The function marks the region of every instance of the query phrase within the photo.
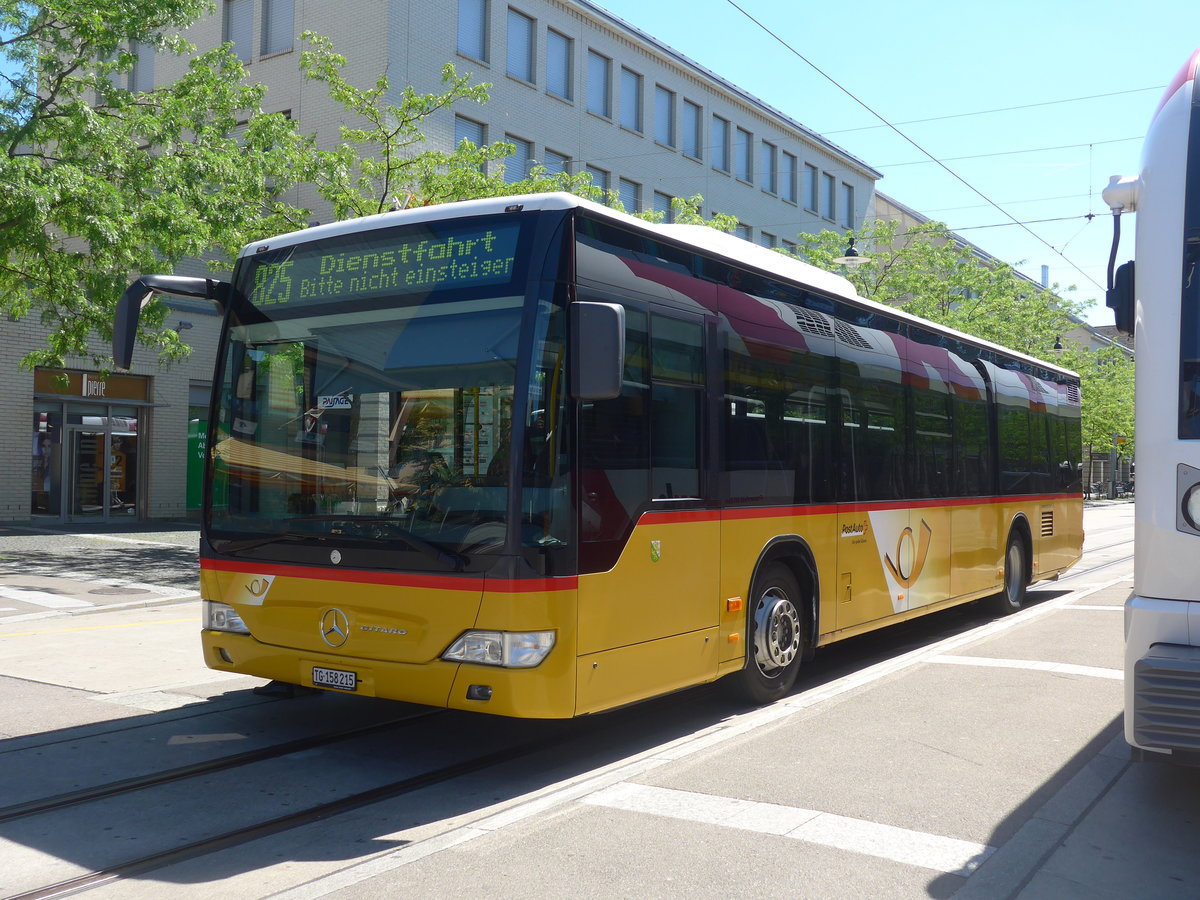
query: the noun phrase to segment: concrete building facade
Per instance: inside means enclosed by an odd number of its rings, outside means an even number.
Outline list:
[[[741,236],[765,246],[790,246],[798,233],[855,227],[873,207],[877,171],[808,128],[588,0],[271,0],[218,0],[214,11],[184,35],[201,51],[228,41],[247,65],[248,80],[268,85],[264,109],[287,114],[326,148],[340,143],[340,126],[357,124],[321,83],[303,79],[299,65],[306,30],[326,36],[347,60],[343,75],[361,88],[387,73],[394,103],[408,85],[420,93],[439,91],[445,63],[491,86],[489,104],[464,104],[434,113],[424,125],[428,148],[450,150],[464,138],[478,144],[507,140],[518,149],[504,171],[514,181],[538,164],[552,171],[587,172],[631,211],[669,210],[672,197],[704,196],[702,212],[736,216]],[[210,308],[180,301],[167,325],[188,324],[181,334],[194,349],[189,361],[166,369],[140,348],[128,375],[102,379],[81,360],[62,373],[20,371],[18,360],[45,340],[46,328],[34,319],[0,322],[0,357],[13,398],[18,426],[0,437],[0,521],[183,518],[197,502],[188,496],[189,455],[194,474],[200,450],[188,434],[203,417],[220,323]],[[139,58],[128,85],[138,91],[169,83],[182,74],[189,60],[135,49]],[[288,198],[314,210],[315,219],[327,221],[329,214],[311,193]]]

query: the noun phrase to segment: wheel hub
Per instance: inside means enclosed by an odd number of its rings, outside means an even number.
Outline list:
[[[759,600],[755,613],[754,653],[757,665],[764,674],[770,674],[789,665],[799,653],[802,633],[799,612],[791,601],[776,588],[767,590]]]

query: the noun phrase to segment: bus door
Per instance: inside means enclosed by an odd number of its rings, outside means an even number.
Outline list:
[[[863,390],[842,390],[840,403],[839,496],[837,527],[837,610],[835,627],[839,630],[858,627],[904,610],[905,598],[894,590],[886,574],[885,565],[892,543],[908,526],[908,509],[878,502],[880,498],[895,494],[894,481],[903,459],[896,459],[895,436],[898,428],[893,407],[883,404]],[[847,367],[843,366],[843,381],[847,380]]]
[[[583,402],[580,416],[579,517],[580,550],[577,713],[628,702],[715,677],[717,656],[718,580],[720,569],[720,521],[712,511],[705,465],[708,458],[710,362],[706,351],[713,326],[700,316],[626,303],[626,360],[622,393],[617,399]]]

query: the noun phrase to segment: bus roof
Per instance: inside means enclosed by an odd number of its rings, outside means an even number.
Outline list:
[[[1067,376],[1079,377],[1070,370],[968,334],[916,317],[900,308],[879,303],[859,295],[848,279],[738,237],[704,225],[654,224],[569,193],[553,192],[461,201],[389,212],[310,228],[247,244],[239,253],[239,258],[279,248],[383,228],[517,211],[582,209],[594,216],[716,256],[733,264],[750,267],[872,311],[886,314],[906,322],[932,329],[958,340]]]

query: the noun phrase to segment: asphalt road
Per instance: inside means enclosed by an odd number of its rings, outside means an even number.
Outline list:
[[[0,533],[0,583],[15,585],[0,622],[0,894],[13,896],[83,872],[116,872],[89,892],[101,897],[353,898],[485,895],[491,897],[727,897],[1194,898],[1200,895],[1199,775],[1191,770],[1130,762],[1121,734],[1121,607],[1132,586],[1132,504],[1114,503],[1087,509],[1085,559],[1069,578],[1034,590],[1026,611],[997,620],[971,605],[822,650],[786,699],[759,710],[733,705],[714,685],[572,723],[525,723],[327,694],[273,699],[250,692],[260,681],[207,671],[199,661],[195,600],[170,595],[195,588],[195,532],[60,535]],[[121,868],[122,859],[196,842],[324,800],[357,796],[413,777],[415,788],[308,822],[260,832],[140,872]],[[213,772],[5,822],[5,806],[206,762],[219,766]],[[395,719],[399,731],[371,732],[221,769],[231,749],[261,748]],[[22,599],[21,589],[92,604],[57,608]],[[128,593],[94,594],[95,584]]]

